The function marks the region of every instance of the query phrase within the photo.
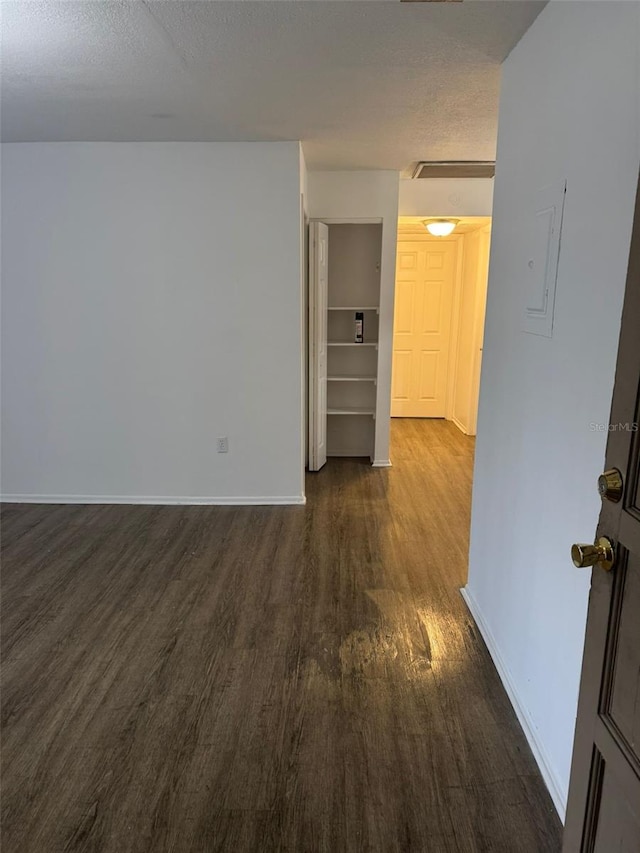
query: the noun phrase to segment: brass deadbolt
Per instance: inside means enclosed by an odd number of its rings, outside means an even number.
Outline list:
[[[585,568],[597,565],[606,571],[612,570],[615,562],[615,549],[611,541],[606,537],[601,537],[593,544],[574,544],[571,549],[571,557],[575,566],[579,568]]]
[[[619,502],[622,497],[623,491],[623,481],[621,473],[618,469],[613,468],[606,471],[598,477],[598,492],[603,500],[607,500],[615,503]]]

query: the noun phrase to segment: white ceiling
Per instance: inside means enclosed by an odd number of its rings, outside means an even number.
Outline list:
[[[500,64],[545,4],[518,0],[448,3],[256,1],[176,0],[2,0],[2,132],[4,141],[303,140],[308,165],[313,168],[385,168],[403,170],[419,159],[494,159]]]

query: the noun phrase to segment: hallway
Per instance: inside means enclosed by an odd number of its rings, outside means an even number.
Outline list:
[[[459,593],[466,573],[473,442],[447,421],[392,420],[392,470],[373,469],[362,461],[332,459],[320,473],[307,476],[307,507],[52,506],[6,505],[3,511],[3,850],[7,853],[60,853],[64,851],[183,853],[290,851],[297,853],[496,851],[503,853],[555,853],[561,849],[561,826],[496,672]]]

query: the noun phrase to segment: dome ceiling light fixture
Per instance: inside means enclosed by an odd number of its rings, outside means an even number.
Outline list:
[[[423,223],[429,233],[434,236],[441,237],[445,237],[451,234],[460,220],[456,219],[435,219],[425,220]]]

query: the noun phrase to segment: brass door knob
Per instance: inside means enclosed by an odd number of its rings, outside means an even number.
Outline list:
[[[609,539],[605,537],[601,537],[593,544],[574,544],[571,549],[571,557],[575,566],[579,568],[584,568],[593,566],[597,564],[603,569],[608,571],[613,568],[615,560],[615,548]]]
[[[598,491],[602,499],[605,499],[614,503],[619,502],[622,497],[623,491],[623,481],[622,476],[619,470],[614,468],[606,471],[598,477]]]

